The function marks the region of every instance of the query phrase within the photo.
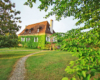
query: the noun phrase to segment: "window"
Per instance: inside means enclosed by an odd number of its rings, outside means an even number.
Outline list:
[[[26,38],[26,42],[30,40],[30,38]]]
[[[37,29],[37,32],[39,32],[39,29]]]
[[[25,33],[29,30],[27,28],[24,33]]]
[[[53,42],[55,42],[55,38],[53,38]]]
[[[25,41],[25,38],[21,38],[21,41]]]
[[[49,42],[50,42],[50,37],[46,37],[46,41]]]
[[[57,39],[55,38],[53,38],[53,42],[57,42]]]
[[[31,29],[30,28],[29,33],[31,33]]]
[[[34,42],[38,42],[38,37],[34,37]]]
[[[41,25],[39,28],[40,29],[42,29]]]

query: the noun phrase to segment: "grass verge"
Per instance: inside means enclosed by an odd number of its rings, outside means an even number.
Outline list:
[[[60,51],[46,51],[48,52],[43,52],[36,54],[35,54],[27,59],[26,62],[26,66],[27,72],[26,76],[27,76],[25,80],[61,80],[62,78],[67,76],[67,77],[71,78],[72,76],[73,75],[66,74],[65,70],[66,66],[68,66],[70,61],[78,59],[75,57],[74,58],[70,52]]]
[[[13,66],[18,59],[22,57],[31,53],[33,53],[41,50],[38,50],[34,49],[36,50],[32,49],[18,48],[1,48],[0,51],[0,80],[8,80],[10,74],[13,68]]]

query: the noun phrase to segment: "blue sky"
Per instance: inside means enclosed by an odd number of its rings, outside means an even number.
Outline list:
[[[83,26],[83,24],[79,26],[75,26],[75,24],[77,21],[78,20],[73,20],[73,17],[69,17],[64,19],[63,17],[62,20],[58,21],[56,21],[55,16],[56,15],[51,16],[48,18],[47,19],[43,18],[49,11],[50,13],[50,8],[47,12],[43,11],[39,11],[38,7],[40,3],[39,1],[35,2],[37,3],[33,5],[33,8],[31,8],[28,6],[23,5],[25,1],[28,1],[26,0],[11,0],[11,2],[15,3],[15,9],[21,11],[21,14],[17,16],[21,17],[21,19],[22,23],[18,24],[22,27],[21,28],[17,33],[18,34],[24,29],[26,25],[28,25],[40,22],[44,21],[48,21],[50,24],[50,19],[54,20],[53,21],[53,28],[55,31],[56,32],[67,32],[69,30],[81,27]]]

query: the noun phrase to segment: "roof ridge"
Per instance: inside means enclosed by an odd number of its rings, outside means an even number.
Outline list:
[[[32,34],[36,34],[39,33],[37,34],[44,33],[50,33],[51,34],[50,30],[49,32],[47,28],[50,28],[50,25],[48,21],[41,21],[43,22],[39,22],[34,24],[27,25],[27,27],[24,27],[26,28],[18,35],[23,35]],[[30,28],[34,28],[34,29],[30,34],[29,31],[25,32],[25,29],[32,29]],[[41,29],[38,33],[37,30],[40,25],[43,29]],[[55,33],[54,29],[53,32]]]
[[[49,21],[41,21],[43,22],[33,23],[35,24],[34,25],[40,23],[47,22]],[[28,26],[32,25],[34,24],[30,24],[31,25],[26,25]]]

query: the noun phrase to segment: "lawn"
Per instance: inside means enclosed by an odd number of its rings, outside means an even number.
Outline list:
[[[73,60],[73,61],[79,58],[76,58],[78,57],[72,56],[71,52],[59,51],[48,51],[50,50],[46,51],[48,50],[41,52],[33,55],[29,57],[26,61],[25,66],[27,70],[27,71],[26,75],[25,80],[60,80],[64,77],[68,77],[70,78],[73,76],[71,75],[70,75],[65,72],[65,69],[68,65],[69,67],[69,62]],[[19,48],[0,48],[0,80],[8,80],[9,77],[12,70],[13,70],[15,62],[20,58],[31,53],[37,52],[41,50],[35,49]],[[79,80],[78,77],[77,80]],[[74,73],[73,75],[75,75]],[[93,80],[92,78],[91,80]],[[96,76],[97,78],[97,75]]]
[[[74,60],[73,61],[77,59],[77,57],[73,57],[71,53],[70,52],[60,51],[46,51],[48,52],[44,51],[46,52],[42,52],[34,55],[30,57],[26,60],[26,67],[27,71],[26,78],[25,80],[60,80],[64,77],[69,77],[70,79],[72,75],[67,74],[65,71],[66,66],[68,66],[70,61]]]
[[[33,49],[19,48],[9,48],[11,49],[7,48],[0,48],[0,80],[8,80],[8,79],[13,68],[16,61],[20,58],[31,53],[33,53],[41,50]]]
[[[66,67],[69,66],[69,62],[72,61],[74,61],[79,58],[76,57],[71,55],[73,54],[70,54],[73,52],[58,51],[43,51],[45,52],[41,52],[37,54],[35,54],[29,57],[26,61],[26,66],[27,72],[25,80],[60,80],[64,77],[69,77],[67,78],[71,79],[72,75],[75,75],[75,73],[71,75],[66,73],[65,70]],[[96,72],[96,76],[93,77],[89,80],[95,80],[92,78],[96,78],[100,77],[100,72],[99,74],[97,73]],[[79,78],[75,79],[78,80],[79,80]]]

